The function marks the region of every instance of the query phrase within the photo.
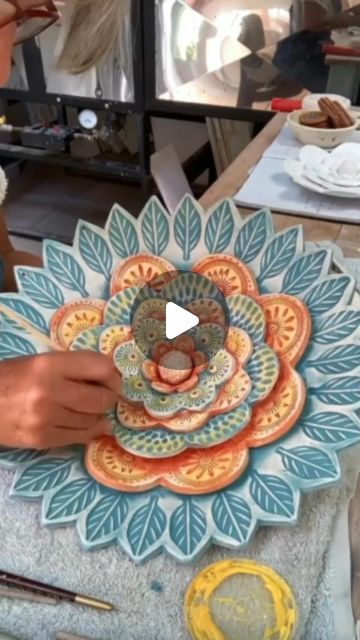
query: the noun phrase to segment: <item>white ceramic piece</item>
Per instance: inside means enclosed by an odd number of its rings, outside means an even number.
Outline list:
[[[301,149],[298,160],[286,160],[284,167],[287,174],[298,184],[313,191],[334,197],[351,198],[360,198],[360,144],[346,143],[331,152],[327,152],[313,145],[307,145]]]

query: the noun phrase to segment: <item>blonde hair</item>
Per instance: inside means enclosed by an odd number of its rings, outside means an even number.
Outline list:
[[[69,27],[63,48],[58,60],[58,67],[72,74],[80,74],[90,69],[115,49],[120,39],[124,17],[130,10],[129,0],[68,0],[69,8]]]

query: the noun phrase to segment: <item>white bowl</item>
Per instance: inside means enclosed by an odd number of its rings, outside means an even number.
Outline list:
[[[302,108],[310,111],[319,109],[318,101],[322,98],[328,98],[331,100],[336,101],[343,105],[345,109],[350,110],[351,106],[351,102],[349,99],[337,94],[308,94],[303,100],[302,104]]]
[[[357,129],[358,123],[354,118],[354,124],[349,127],[338,129],[323,129],[305,126],[299,123],[299,119],[302,114],[307,111],[303,109],[289,113],[287,120],[289,126],[295,136],[301,143],[306,145],[308,144],[318,146],[322,148],[333,148],[341,144],[350,140],[354,131]]]

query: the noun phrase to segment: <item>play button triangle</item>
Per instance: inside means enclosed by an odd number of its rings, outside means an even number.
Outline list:
[[[170,302],[166,306],[166,337],[170,340],[176,338],[199,324],[199,318],[195,315],[185,309],[174,303]]]

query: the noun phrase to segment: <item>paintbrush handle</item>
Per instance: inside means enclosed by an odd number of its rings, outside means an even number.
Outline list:
[[[74,603],[105,611],[111,611],[113,608],[111,604],[89,597],[43,583],[5,572],[0,572],[0,585],[12,587],[38,594],[43,595],[60,600]]]
[[[42,604],[54,605],[58,604],[58,600],[43,595],[39,595],[34,593],[22,591],[14,588],[0,587],[0,598],[5,598],[15,600],[30,602]]]
[[[0,572],[0,584],[9,587],[17,588],[23,590],[52,597],[60,598],[71,602],[75,601],[76,594],[72,592],[68,591],[42,583],[9,573],[4,572]]]

